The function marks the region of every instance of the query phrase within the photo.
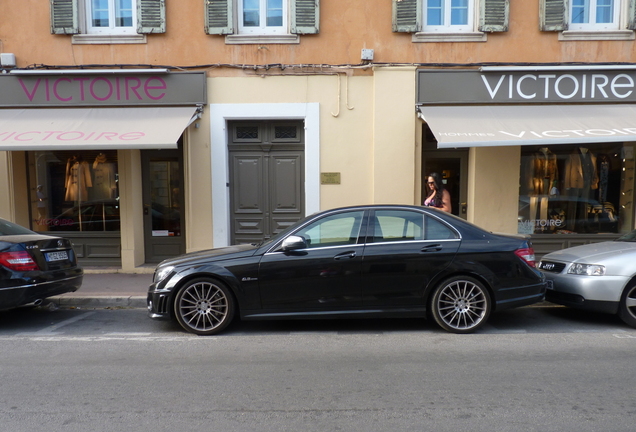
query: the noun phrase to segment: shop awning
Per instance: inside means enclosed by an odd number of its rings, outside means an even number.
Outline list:
[[[418,106],[419,116],[427,122],[438,142],[438,148],[474,147],[520,145],[534,145],[636,141],[636,105],[608,105],[591,104],[587,105],[554,105],[432,106]]]
[[[176,148],[178,139],[195,114],[196,106],[184,107],[95,108],[23,109],[0,109],[0,150],[59,150],[82,149],[143,149]]]

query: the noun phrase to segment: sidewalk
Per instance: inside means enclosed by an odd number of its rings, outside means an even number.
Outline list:
[[[48,298],[61,307],[96,307],[100,308],[111,307],[146,308],[146,299],[148,288],[152,282],[154,266],[153,268],[143,269],[143,273],[130,274],[117,272],[117,269],[85,269],[83,284],[78,291]]]

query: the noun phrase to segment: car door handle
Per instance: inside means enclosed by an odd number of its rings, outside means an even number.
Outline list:
[[[421,251],[422,252],[434,252],[441,251],[442,249],[442,245],[440,244],[430,244],[432,245],[427,245],[422,248]]]
[[[356,256],[356,252],[352,251],[348,251],[350,252],[345,252],[337,255],[333,258],[336,260],[349,259],[355,258]]]

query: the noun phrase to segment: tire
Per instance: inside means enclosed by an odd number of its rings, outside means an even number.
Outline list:
[[[438,325],[449,332],[461,334],[470,333],[481,327],[487,320],[490,314],[492,306],[491,299],[487,289],[482,283],[473,278],[464,276],[458,276],[443,281],[435,290],[432,298],[431,307],[433,317]]]
[[[188,282],[177,293],[174,303],[174,312],[178,322],[187,331],[199,335],[212,335],[217,334],[224,330],[231,322],[235,312],[235,302],[232,294],[226,286],[212,279],[200,278]]]
[[[621,297],[618,314],[621,319],[628,325],[631,327],[636,328],[636,283],[631,282],[625,289]]]

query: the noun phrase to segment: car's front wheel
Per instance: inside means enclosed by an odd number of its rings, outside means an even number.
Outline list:
[[[443,281],[434,291],[431,304],[432,314],[437,324],[447,331],[455,333],[469,333],[475,331],[485,323],[491,311],[491,299],[486,287],[476,279],[465,276],[458,276]]]
[[[211,335],[219,333],[227,327],[233,318],[235,310],[235,303],[231,292],[226,286],[212,279],[200,278],[188,282],[180,289],[175,298],[174,305],[175,315],[180,325],[189,332],[199,335]]]
[[[625,323],[632,327],[636,328],[636,283],[632,282],[624,291],[621,298],[618,315]]]

